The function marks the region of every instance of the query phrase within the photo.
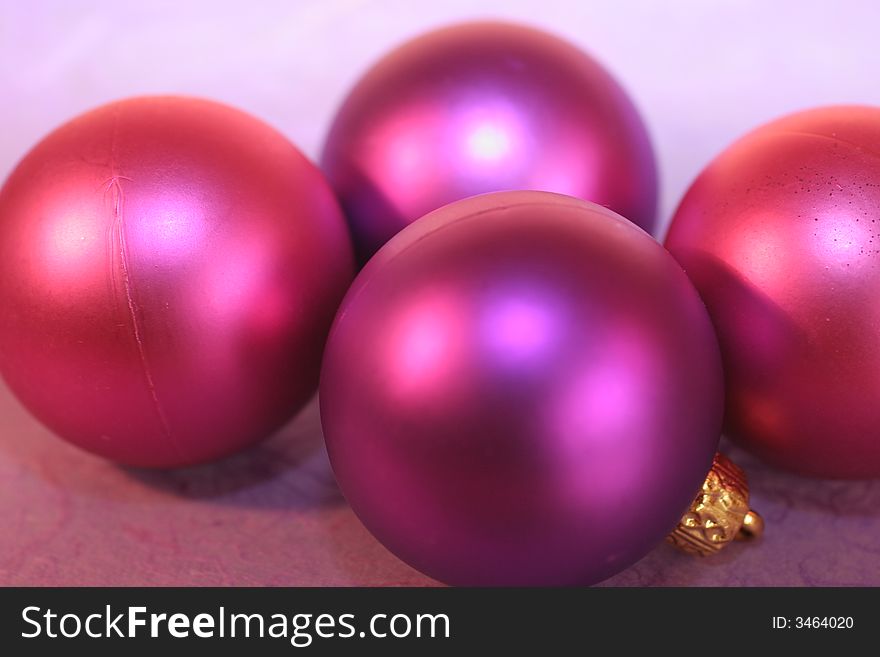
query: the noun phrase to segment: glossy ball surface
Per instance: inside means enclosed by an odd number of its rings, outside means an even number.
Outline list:
[[[832,478],[880,477],[880,266],[880,108],[840,106],[810,110],[769,123],[736,142],[711,163],[690,187],[675,216],[665,244],[686,270],[708,306],[718,332],[727,378],[726,428],[732,438],[775,465],[804,474]]]
[[[706,476],[720,435],[723,394],[719,351],[705,308],[678,263],[649,235],[605,208],[569,197],[539,192],[508,192],[475,197],[448,205],[408,227],[384,247],[360,273],[341,306],[327,344],[320,387],[321,415],[332,466],[345,496],[368,529],[401,559],[445,583],[470,585],[569,585],[594,583],[630,565],[654,547],[679,520]]]
[[[644,125],[625,91],[596,61],[569,43],[536,29],[501,23],[469,23],[430,32],[397,48],[370,69],[350,93],[335,118],[323,152],[322,166],[342,202],[361,256],[365,259],[407,224],[442,205],[477,194],[505,190],[529,189],[556,192],[586,199],[611,208],[650,232],[654,227],[657,196],[657,178],[651,145]]]
[[[294,414],[316,389],[323,343],[337,304],[353,274],[353,255],[340,210],[321,174],[280,133],[246,114],[216,103],[188,98],[148,97],[113,103],[84,114],[55,130],[23,158],[0,191],[0,370],[12,390],[32,413],[69,442],[123,464],[156,467],[180,466],[218,458],[263,438]]]

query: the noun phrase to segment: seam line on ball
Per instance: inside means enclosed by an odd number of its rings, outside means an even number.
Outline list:
[[[488,213],[532,206],[541,207],[554,204],[544,201],[530,201],[510,202],[502,206],[495,206],[478,210],[449,222],[433,228],[411,242],[406,248],[410,248],[437,232],[466,221],[473,220]],[[590,203],[579,198],[553,192],[541,192],[556,197],[571,207],[583,207],[592,212],[596,212],[595,208],[590,207]],[[356,281],[366,272],[367,276],[349,301],[347,294],[345,306],[359,297],[372,281],[374,275],[369,262],[357,277]],[[654,238],[640,227],[627,220],[609,208],[602,206],[595,206],[609,212],[618,223],[635,229],[649,237]],[[396,234],[379,252],[390,245],[406,231],[405,227],[404,230]],[[385,263],[386,265],[394,261],[401,255],[402,250],[392,254]],[[437,212],[443,211],[445,206],[431,212],[423,217],[427,218]],[[335,333],[335,322],[330,334]],[[492,192],[491,194],[503,194],[506,192]],[[340,318],[346,314],[344,310],[338,317]]]
[[[834,142],[848,147],[877,159],[880,159],[880,153],[866,148],[859,144],[836,136],[806,131],[788,130],[780,130],[774,134],[780,135],[803,136],[811,137]]]
[[[119,254],[123,288],[133,335],[136,345],[139,360],[152,405],[164,434],[172,447],[180,456],[184,456],[171,431],[168,421],[158,397],[155,382],[149,364],[137,311],[137,305],[132,294],[132,282],[128,259],[128,249],[125,234],[124,209],[124,193],[120,180],[132,180],[119,174],[117,170],[116,155],[119,121],[119,108],[117,108],[111,144],[110,160],[111,176],[106,190],[112,195],[112,219],[110,232],[111,243]]]

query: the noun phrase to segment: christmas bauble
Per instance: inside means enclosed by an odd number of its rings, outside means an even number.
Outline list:
[[[340,210],[322,176],[281,134],[246,114],[209,101],[157,96],[113,103],[80,116],[51,133],[20,161],[0,192],[0,370],[12,390],[36,416],[68,441],[118,462],[141,466],[178,466],[220,457],[262,438],[288,419],[314,393],[323,345],[334,311],[353,273],[353,256]]]
[[[321,415],[332,465],[342,491],[366,527],[394,553],[420,570],[447,583],[474,585],[562,585],[595,583],[638,560],[674,527],[706,477],[720,434],[723,397],[720,355],[706,310],[678,263],[645,232],[605,208],[569,197],[541,192],[507,192],[480,196],[450,204],[407,227],[378,252],[357,277],[338,313],[325,351],[320,391]]]
[[[534,29],[502,23],[471,23],[433,31],[396,49],[370,69],[350,93],[334,121],[323,152],[322,165],[341,200],[362,257],[368,257],[404,226],[441,205],[476,194],[502,190],[531,189],[564,193],[608,206],[649,231],[654,227],[657,185],[653,154],[644,125],[626,93],[596,61],[565,41]]]
[[[666,244],[697,286],[715,322],[724,359],[727,381],[726,425],[730,436],[774,464],[808,475],[844,478],[880,476],[880,333],[880,176],[880,109],[864,107],[832,107],[799,113],[765,125],[734,144],[709,165],[691,187],[677,211]]]

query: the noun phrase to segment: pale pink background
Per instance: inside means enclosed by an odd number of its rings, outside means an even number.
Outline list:
[[[814,105],[843,102],[880,103],[879,5],[872,2],[817,2],[736,0],[618,1],[511,0],[379,1],[350,0],[149,2],[0,0],[0,179],[38,138],[70,116],[106,101],[135,94],[180,93],[207,96],[239,106],[277,126],[314,158],[336,106],[359,74],[380,54],[405,38],[436,25],[469,18],[510,18],[549,28],[579,44],[604,62],[628,89],[643,112],[654,140],[662,176],[662,217],[667,220],[684,189],[709,158],[742,132],[782,113]],[[337,492],[324,454],[314,405],[265,445],[220,464],[174,473],[142,473],[119,468],[67,446],[31,419],[0,383],[0,584],[421,584],[429,582],[391,556],[361,527]],[[816,482],[774,472],[733,450],[752,475],[755,504],[768,520],[768,534],[758,545],[737,545],[717,557],[696,561],[663,546],[609,583],[661,585],[880,585],[880,482]]]

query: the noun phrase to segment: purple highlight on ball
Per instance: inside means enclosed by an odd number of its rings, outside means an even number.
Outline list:
[[[572,45],[536,29],[501,23],[469,23],[430,32],[399,47],[371,68],[347,97],[332,125],[322,156],[322,164],[344,207],[362,258],[366,259],[407,224],[442,205],[474,195],[501,190],[532,189],[568,194],[610,207],[650,232],[654,227],[657,197],[657,178],[651,145],[644,125],[625,91],[596,61]]]
[[[595,204],[545,192],[507,192],[480,196],[451,204],[410,225],[378,252],[358,276],[339,310],[327,345],[320,388],[321,415],[331,461],[342,491],[368,529],[393,552],[416,568],[446,583],[470,585],[575,585],[597,583],[641,558],[674,527],[704,480],[717,445],[722,421],[723,385],[718,345],[704,306],[680,266],[655,240],[625,219]]]

